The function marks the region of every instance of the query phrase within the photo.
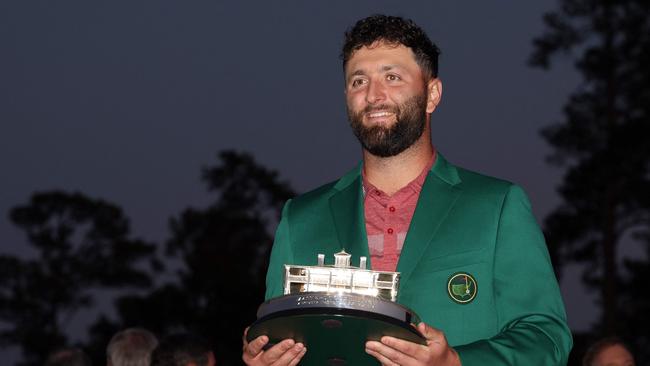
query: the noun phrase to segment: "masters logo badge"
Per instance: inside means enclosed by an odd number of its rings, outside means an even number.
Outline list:
[[[462,304],[470,303],[476,297],[477,291],[477,283],[473,276],[468,273],[460,272],[451,276],[448,281],[447,288],[448,293],[451,299],[457,303]]]

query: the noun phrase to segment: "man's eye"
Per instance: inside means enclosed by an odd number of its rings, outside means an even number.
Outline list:
[[[364,81],[363,79],[355,79],[357,80],[353,80],[351,84],[353,87],[357,87],[363,85]]]
[[[400,80],[400,77],[396,75],[392,74],[389,74],[386,76],[387,80],[391,81],[395,81]]]

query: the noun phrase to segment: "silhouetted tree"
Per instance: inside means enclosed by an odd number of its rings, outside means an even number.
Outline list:
[[[145,258],[158,269],[159,265],[152,256],[155,250],[154,245],[130,237],[128,220],[119,208],[107,202],[91,199],[79,193],[56,192],[35,193],[27,205],[15,207],[10,212],[10,221],[26,232],[30,245],[37,251],[37,258],[25,259],[9,255],[0,255],[0,320],[8,326],[0,332],[0,341],[4,345],[20,345],[24,356],[24,365],[42,365],[48,353],[55,348],[68,345],[65,329],[71,319],[79,310],[93,306],[93,291],[101,289],[131,287],[143,288],[151,284],[150,274],[140,263]]]
[[[650,364],[650,333],[650,317],[646,316],[650,313],[650,297],[647,293],[648,282],[650,281],[650,231],[646,231],[645,233],[638,235],[645,240],[645,257],[634,260],[630,259],[625,261],[625,265],[631,274],[624,283],[624,288],[621,304],[622,318],[626,325],[625,333],[626,337],[634,347],[633,350],[635,354],[637,365],[646,365]]]
[[[535,49],[530,60],[532,65],[544,68],[549,68],[551,58],[559,53],[572,54],[583,81],[570,98],[564,109],[565,121],[543,129],[542,134],[554,149],[551,161],[568,169],[559,192],[564,201],[545,221],[545,229],[550,248],[557,267],[567,262],[580,262],[586,264],[583,278],[590,287],[598,289],[602,306],[602,319],[596,331],[601,335],[622,333],[625,322],[621,308],[622,291],[625,277],[620,267],[618,248],[623,239],[634,237],[635,232],[650,227],[650,145],[647,140],[650,135],[650,54],[650,6],[647,1],[637,0],[616,1],[606,0],[561,0],[558,11],[547,13],[544,17],[546,29],[542,36],[534,40]]]
[[[160,287],[147,296],[124,296],[117,301],[119,324],[112,325],[109,320],[103,319],[95,325],[94,333],[98,339],[104,339],[118,328],[135,325],[141,325],[159,334],[164,334],[179,331],[188,331],[206,337],[216,348],[217,363],[221,365],[241,364],[241,339],[244,328],[254,321],[257,307],[263,300],[265,274],[275,226],[283,203],[294,194],[289,185],[279,180],[277,173],[260,165],[249,154],[225,151],[219,154],[219,160],[215,166],[204,168],[202,178],[209,190],[215,194],[215,200],[204,208],[188,208],[170,221],[171,237],[167,244],[167,252],[171,260],[180,260],[181,265],[177,273],[178,281]]]

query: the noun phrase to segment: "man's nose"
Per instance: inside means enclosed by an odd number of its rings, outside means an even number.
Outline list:
[[[370,104],[374,104],[386,100],[386,93],[385,86],[381,82],[377,81],[370,81],[367,90],[366,101]]]

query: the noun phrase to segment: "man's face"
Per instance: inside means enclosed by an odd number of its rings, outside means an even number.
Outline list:
[[[606,348],[599,353],[592,363],[593,366],[633,366],[635,365],[633,357],[625,348],[619,345],[613,345]]]
[[[368,47],[363,47],[355,52],[346,65],[346,96],[348,115],[352,129],[364,148],[372,154],[381,157],[394,156],[404,151],[421,137],[426,126],[427,114],[432,112],[439,101],[440,89],[440,82],[436,79],[427,82],[411,50],[403,45],[395,46],[382,43],[376,43]]]

